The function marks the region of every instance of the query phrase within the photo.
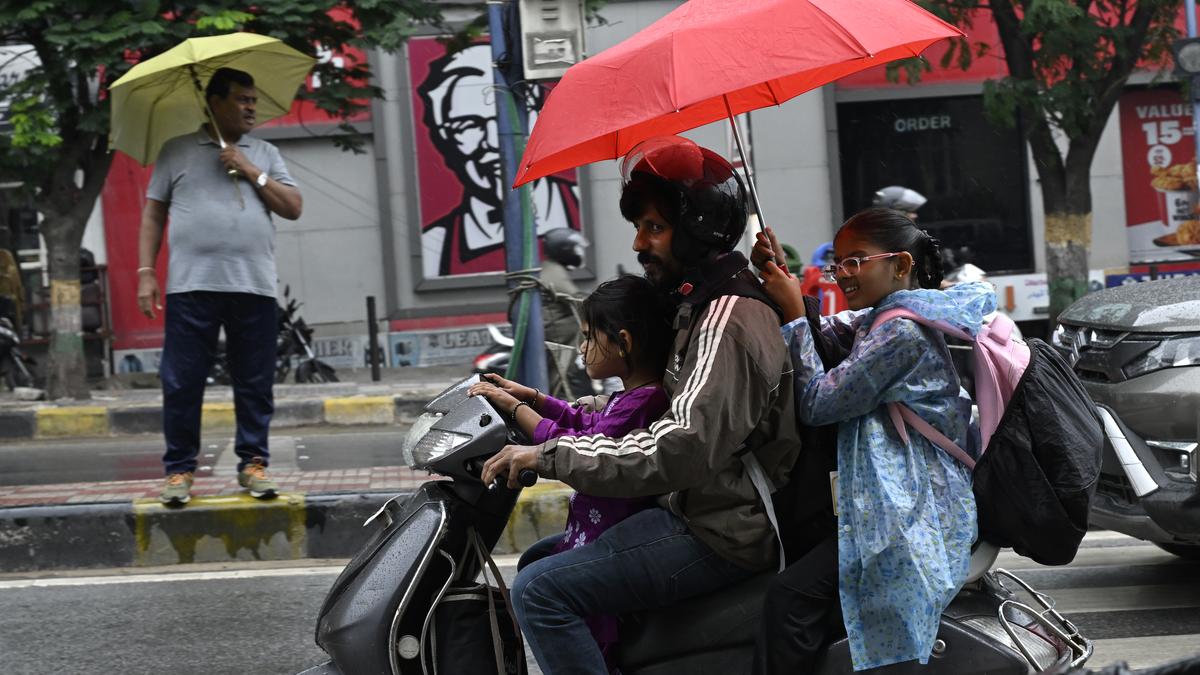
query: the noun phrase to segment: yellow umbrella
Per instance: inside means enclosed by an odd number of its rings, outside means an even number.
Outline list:
[[[254,78],[258,97],[257,118],[260,123],[288,113],[295,96],[316,61],[275,38],[249,33],[233,33],[220,36],[191,38],[157,56],[136,65],[111,86],[112,102],[110,146],[126,153],[144,165],[152,163],[167,140],[196,130],[208,117],[208,109],[202,91],[214,71],[223,67],[245,71]]]

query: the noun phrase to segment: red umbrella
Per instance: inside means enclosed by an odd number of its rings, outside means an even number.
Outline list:
[[[963,34],[908,0],[691,0],[624,42],[571,67],[550,94],[537,120],[520,164],[514,187],[559,171],[597,161],[619,158],[645,138],[678,133],[761,107],[778,104],[847,75],[894,60],[917,55],[939,40]]]

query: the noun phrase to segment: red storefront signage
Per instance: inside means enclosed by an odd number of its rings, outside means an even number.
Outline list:
[[[1192,108],[1177,89],[1131,90],[1122,95],[1119,106],[1127,232],[1131,263],[1194,259],[1192,253],[1200,253],[1200,217],[1197,213],[1198,200]]]
[[[421,228],[422,270],[424,279],[503,272],[505,267],[502,211],[504,194],[508,191],[502,180],[495,92],[490,44],[480,42],[451,54],[437,38],[423,37],[408,40],[407,49],[412,92]],[[569,170],[538,180],[531,185],[531,198],[538,236],[553,228],[582,229],[576,170]],[[549,89],[537,85],[529,90],[536,110]]]

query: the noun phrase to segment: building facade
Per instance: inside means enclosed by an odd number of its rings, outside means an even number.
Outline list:
[[[412,366],[467,362],[489,342],[485,325],[506,322],[500,206],[502,195],[490,52],[484,43],[450,56],[434,36],[419,36],[397,54],[326,55],[330,58],[368,58],[385,95],[353,123],[368,140],[361,154],[344,153],[324,137],[335,130],[317,111],[304,107],[256,132],[279,147],[305,197],[304,215],[297,221],[278,220],[277,258],[281,284],[303,303],[301,314],[317,331],[319,353],[340,368],[365,365],[366,296],[375,296],[387,336],[387,365]],[[765,221],[806,260],[817,245],[829,240],[843,218],[868,205],[876,189],[901,184],[927,196],[919,221],[965,261],[977,264],[991,274],[1003,303],[1019,321],[1036,321],[1047,309],[1043,246],[1044,220],[1036,173],[1019,130],[996,127],[983,115],[983,82],[1004,75],[1004,60],[994,54],[977,60],[968,71],[936,69],[916,85],[890,82],[882,69],[862,73],[774,107],[744,115]],[[1171,83],[1151,87],[1152,73],[1137,75],[1105,130],[1092,169],[1094,212],[1091,264],[1094,285],[1150,272],[1139,263],[1156,261],[1155,274],[1190,273],[1200,245],[1163,237],[1189,225],[1197,203],[1195,177],[1171,182],[1169,170],[1194,158],[1190,110]],[[118,155],[87,240],[109,266],[116,370],[155,369],[162,327],[136,312],[136,236],[148,171]],[[539,180],[532,192],[539,233],[556,226],[581,229],[592,242],[579,282],[584,289],[623,270],[639,270],[631,247],[633,231],[617,210],[620,185],[616,162],[603,162]],[[610,1],[602,11],[607,23],[587,27],[587,51],[594,54],[627,38],[680,4],[677,0]],[[691,131],[686,135],[731,157],[734,151],[726,123]],[[972,39],[997,43],[994,27],[981,20]],[[537,87],[528,97],[535,108],[546,91]]]

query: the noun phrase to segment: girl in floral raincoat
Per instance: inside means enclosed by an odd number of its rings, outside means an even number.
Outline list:
[[[589,412],[525,386],[493,375],[484,376],[488,381],[471,386],[470,394],[486,396],[497,409],[508,414],[536,445],[561,436],[602,435],[618,438],[639,429],[646,429],[667,411],[670,402],[661,382],[674,334],[669,318],[674,315],[666,299],[647,278],[626,275],[599,285],[583,302],[581,328],[583,335],[581,350],[586,371],[591,379],[621,378],[624,389],[611,395],[600,411]],[[588,544],[613,525],[639,511],[654,506],[656,497],[630,498],[599,497],[576,493],[571,495],[566,532],[536,543],[521,557],[519,568],[545,556]],[[591,617],[587,622],[613,672],[612,650],[617,640],[617,617]]]
[[[970,471],[916,432],[903,442],[888,415],[886,403],[900,401],[971,454],[978,453],[978,431],[971,426],[971,400],[962,389],[941,333],[908,320],[894,319],[871,329],[878,313],[901,306],[934,320],[945,320],[975,335],[984,317],[995,310],[995,291],[984,283],[961,284],[941,292],[940,245],[900,212],[869,208],[844,223],[835,240],[835,262],[826,269],[844,292],[851,310],[822,320],[821,331],[850,349],[848,357],[827,372],[813,348],[814,338],[804,312],[798,280],[769,261],[762,265],[764,286],[792,321],[782,328],[794,359],[797,418],[805,425],[838,424],[836,491],[837,531],[774,579],[764,607],[764,635],[756,655],[757,673],[808,673],[840,606],[855,671],[913,660],[928,663],[942,613],[964,582],[977,527]],[[760,235],[755,259],[771,258],[772,238]]]

